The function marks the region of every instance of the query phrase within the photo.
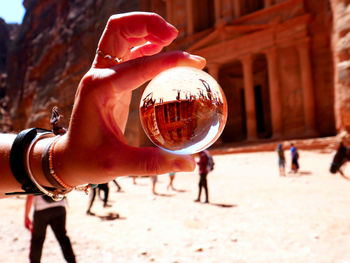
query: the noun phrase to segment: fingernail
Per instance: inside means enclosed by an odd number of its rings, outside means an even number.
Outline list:
[[[174,30],[174,32],[178,32],[177,28],[175,26],[168,22],[166,22],[168,26]]]
[[[189,54],[186,52],[184,52],[184,54],[185,56],[177,62],[177,66],[190,66],[200,69],[204,68],[206,64],[206,59],[200,56]]]
[[[171,29],[175,35],[178,35],[179,32],[176,27],[169,23],[167,23],[168,27],[171,28]]]
[[[200,56],[196,55],[190,54],[190,57],[193,59],[200,61],[206,61],[206,59]]]
[[[195,60],[199,62],[200,62],[200,63],[205,65],[206,61],[206,59],[200,56],[196,55],[194,55],[190,54],[190,58]]]

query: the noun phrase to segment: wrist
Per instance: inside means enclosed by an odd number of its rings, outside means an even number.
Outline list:
[[[68,140],[67,134],[59,137],[54,145],[52,152],[53,157],[52,162],[53,168],[57,176],[66,184],[73,187],[81,185],[88,183],[80,178],[78,173],[74,171],[75,164],[74,159],[69,148],[67,140]]]

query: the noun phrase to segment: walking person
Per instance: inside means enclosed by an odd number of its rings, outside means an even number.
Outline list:
[[[291,143],[291,149],[290,147],[291,155],[291,170],[294,174],[295,173],[299,170],[299,154],[297,148],[293,145],[295,144]]]
[[[282,145],[281,143],[279,144],[278,145],[276,149],[278,156],[279,175],[281,176],[285,176],[285,159],[284,150]]]
[[[117,192],[123,192],[123,189],[122,188],[116,179],[114,179],[113,182],[117,187]]]
[[[105,184],[97,184],[99,185],[95,188],[92,188],[91,192],[90,193],[90,200],[88,208],[86,212],[87,215],[95,215],[91,210],[93,204],[97,193],[98,192],[99,197],[100,195],[100,191],[103,191],[104,193],[103,200],[104,208],[112,206],[108,204],[109,190],[109,188],[108,183],[103,183]]]
[[[176,190],[175,189],[173,185],[173,182],[175,178],[176,173],[172,172],[170,173],[169,174],[169,183],[167,187],[167,189],[168,191],[170,187],[172,190]]]
[[[205,197],[205,203],[209,203],[209,197],[207,181],[207,176],[209,172],[213,170],[214,164],[213,159],[207,150],[205,150],[199,153],[200,157],[199,162],[197,163],[199,167],[199,173],[200,177],[199,186],[198,198],[194,201],[199,202],[200,202],[202,187],[203,189],[204,187],[206,199]]]
[[[152,176],[150,176],[152,183],[152,191],[153,195],[157,195],[158,193],[156,191],[156,185],[158,181],[158,176],[156,175]]]
[[[71,263],[75,263],[76,261],[75,257],[69,237],[67,236],[66,227],[66,198],[56,202],[49,197],[45,196],[38,196],[28,195],[26,200],[25,209],[25,226],[32,234],[29,259],[31,263],[40,263],[41,260],[43,244],[46,236],[46,231],[48,224],[52,229],[56,238],[60,245],[66,262]],[[29,216],[33,203],[34,205],[33,222]]]

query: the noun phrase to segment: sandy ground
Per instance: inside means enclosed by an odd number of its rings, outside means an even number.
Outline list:
[[[269,152],[232,154],[215,156],[216,168],[209,176],[210,199],[211,204],[196,203],[198,172],[177,174],[174,184],[179,191],[167,191],[168,175],[159,176],[157,190],[161,195],[153,196],[151,190],[151,182],[149,178],[138,178],[136,186],[132,183],[132,179],[128,177],[118,179],[125,192],[117,194],[115,185],[110,184],[110,200],[113,207],[104,209],[100,200],[96,200],[93,209],[101,217],[85,215],[88,197],[79,192],[72,193],[69,197],[68,220],[68,231],[79,263],[138,262],[184,263],[192,262],[253,263],[279,262],[338,263],[350,262],[350,182],[328,172],[331,154],[314,151],[300,151],[301,159],[301,170],[299,174],[279,178],[277,168],[277,154]],[[30,234],[24,227],[24,198],[0,199],[1,216],[0,233],[0,262],[28,262],[28,254]],[[58,244],[49,228],[44,247],[42,262],[60,263],[64,261]],[[105,220],[102,216],[112,212],[120,213],[120,218],[115,220]],[[350,175],[350,164],[346,169],[346,173]]]

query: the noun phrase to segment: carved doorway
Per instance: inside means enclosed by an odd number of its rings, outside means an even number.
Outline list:
[[[246,121],[246,111],[245,113],[243,74],[242,66],[241,62],[237,60],[227,64],[221,66],[219,73],[219,82],[225,93],[228,105],[228,117],[226,125],[221,137],[222,142],[226,143],[243,141],[247,138]]]
[[[269,86],[268,79],[267,62],[265,54],[259,54],[255,56],[253,64],[254,82],[254,95],[256,115],[256,122],[257,132],[258,138],[263,139],[272,137],[271,112],[270,107]]]

